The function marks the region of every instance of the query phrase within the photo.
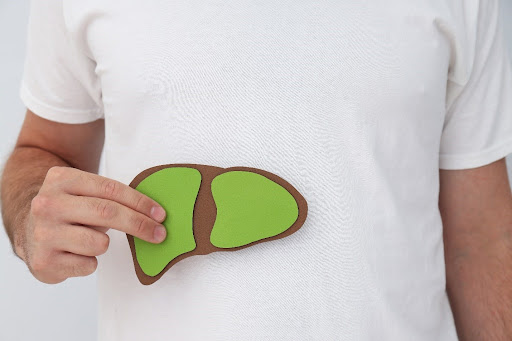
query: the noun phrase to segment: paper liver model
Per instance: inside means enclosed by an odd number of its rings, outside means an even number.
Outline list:
[[[153,244],[127,234],[137,277],[141,283],[147,285],[155,282],[176,263],[185,258],[196,255],[202,255],[218,251],[234,251],[259,243],[286,237],[298,230],[304,224],[307,214],[307,203],[303,196],[289,183],[275,174],[260,169],[245,167],[222,168],[213,166],[194,164],[166,164],[146,169],[135,177],[130,186],[157,201],[167,211],[167,216],[163,223],[168,232],[166,240],[159,244]]]

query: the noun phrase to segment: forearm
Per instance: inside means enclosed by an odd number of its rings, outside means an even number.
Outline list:
[[[512,219],[508,219],[500,228],[486,227],[486,231],[478,232],[478,229],[467,231],[463,237],[459,235],[456,242],[449,238],[445,238],[446,271],[447,275],[447,289],[459,336],[461,341],[473,341],[486,340],[503,341],[512,339],[512,243],[511,239],[512,229]]]
[[[31,201],[37,194],[45,178],[48,169],[54,166],[70,166],[67,162],[55,155],[42,149],[31,147],[17,147],[13,152],[7,161],[2,175],[0,188],[1,210],[4,226],[14,251],[20,258],[24,259],[24,255],[25,223],[30,207]]]

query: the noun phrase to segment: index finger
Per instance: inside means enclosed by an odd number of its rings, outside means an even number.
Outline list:
[[[74,169],[80,173],[73,180],[66,183],[65,188],[66,192],[70,194],[84,196],[94,197],[111,200],[119,203],[152,218],[157,222],[161,222],[165,219],[166,213],[162,206],[154,200],[129,186],[118,181],[95,174],[84,172]]]

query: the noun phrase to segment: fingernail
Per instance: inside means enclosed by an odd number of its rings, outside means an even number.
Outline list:
[[[161,225],[157,225],[154,230],[154,235],[153,237],[155,242],[159,243],[165,240],[166,236],[166,231],[165,227]]]
[[[164,209],[158,206],[155,206],[151,208],[151,210],[150,214],[153,219],[157,221],[163,221],[166,215],[166,213]]]

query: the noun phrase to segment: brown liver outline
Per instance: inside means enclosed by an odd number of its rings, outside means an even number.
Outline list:
[[[304,223],[306,219],[308,207],[305,199],[290,183],[278,176],[267,171],[255,168],[245,167],[236,167],[222,168],[214,166],[195,164],[166,164],[149,168],[143,171],[136,176],[128,186],[135,188],[144,179],[150,175],[162,169],[176,167],[185,167],[197,169],[201,174],[201,181],[193,212],[193,233],[196,243],[196,248],[175,258],[167,264],[163,270],[155,276],[148,276],[142,270],[136,258],[134,239],[132,235],[126,235],[129,243],[136,274],[140,282],[145,285],[149,285],[155,282],[176,263],[191,256],[198,255],[203,255],[219,251],[236,251],[260,243],[278,239],[291,235],[299,229]],[[246,171],[260,174],[282,186],[293,196],[297,203],[298,207],[298,216],[295,222],[285,231],[277,235],[259,240],[243,246],[228,249],[218,248],[211,244],[210,237],[216,217],[216,206],[211,191],[211,182],[217,176],[228,171]]]

